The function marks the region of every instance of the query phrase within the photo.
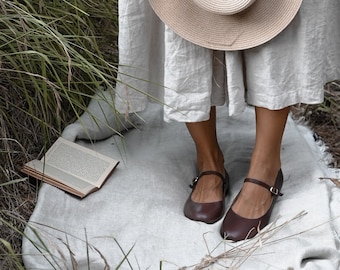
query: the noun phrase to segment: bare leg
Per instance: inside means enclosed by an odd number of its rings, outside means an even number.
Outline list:
[[[270,185],[274,185],[278,171],[281,166],[280,156],[281,142],[287,118],[290,108],[288,107],[281,110],[269,110],[264,108],[256,107],[256,140],[247,177],[257,179]],[[238,198],[232,207],[232,210],[239,215],[251,219],[258,218],[265,214],[269,208],[271,203],[272,197],[270,193],[260,186],[249,183],[244,183],[242,190]]]
[[[186,123],[188,129],[195,143],[197,156],[197,165],[200,172],[210,170],[214,170],[219,172],[224,176],[224,160],[222,152],[218,144],[216,132],[216,108],[211,106],[210,119],[206,121],[193,123]],[[223,184],[220,177],[213,175],[206,175],[201,177],[201,178],[192,194],[191,199],[195,202],[204,203],[220,201],[224,198],[222,187]]]

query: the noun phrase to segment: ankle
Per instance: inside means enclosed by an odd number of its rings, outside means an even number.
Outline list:
[[[224,174],[224,157],[222,151],[218,149],[219,150],[202,153],[198,153],[197,158],[197,164],[199,172],[207,171],[210,170],[214,170],[220,172],[223,176]]]
[[[275,158],[271,159],[264,159],[252,158],[251,164],[248,172],[247,177],[250,178],[257,179],[257,180],[265,182],[270,185],[274,184],[279,170],[281,168],[281,164],[280,159]]]

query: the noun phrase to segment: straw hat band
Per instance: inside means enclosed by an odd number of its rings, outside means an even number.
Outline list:
[[[257,0],[194,0],[194,1],[198,6],[207,11],[210,12],[217,14],[226,15],[233,15],[238,13],[244,10],[254,3]]]
[[[262,44],[272,39],[287,27],[297,13],[301,5],[303,0],[198,0],[149,0],[152,7],[161,20],[180,36],[189,41],[203,47],[218,50],[241,50],[251,48]],[[228,10],[239,11],[232,15],[225,15],[217,14],[215,10]]]

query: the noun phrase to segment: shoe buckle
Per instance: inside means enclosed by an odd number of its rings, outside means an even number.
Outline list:
[[[274,187],[270,187],[270,192],[276,196],[278,196],[280,194],[279,189]]]
[[[192,184],[188,186],[190,186],[190,188],[192,188],[197,184],[199,177],[200,176],[196,176],[192,181]]]

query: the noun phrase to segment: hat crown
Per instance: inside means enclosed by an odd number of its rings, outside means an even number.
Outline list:
[[[222,15],[231,15],[236,14],[244,10],[253,4],[256,0],[193,0],[198,6],[210,12]]]

